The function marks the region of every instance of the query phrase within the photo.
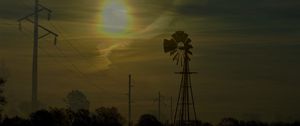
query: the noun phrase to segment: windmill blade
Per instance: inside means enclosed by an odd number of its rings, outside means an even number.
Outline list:
[[[194,47],[193,46],[189,44],[186,44],[185,47],[186,49],[190,49]]]
[[[177,58],[177,62],[176,65],[180,64],[179,63],[180,58]]]
[[[184,42],[188,44],[192,42],[190,38],[189,38]]]
[[[187,55],[186,57],[188,61],[191,61],[191,58]]]
[[[194,54],[192,53],[191,49],[193,48],[192,44],[192,40],[187,36],[190,36],[183,31],[176,31],[173,35],[172,33],[172,38],[168,40],[169,39],[164,39],[163,46],[164,44],[164,52],[166,53],[170,53],[170,57],[171,55],[173,57],[173,61],[177,63],[176,64],[181,66],[182,68],[185,63],[191,61],[191,60],[190,56]]]
[[[181,66],[183,66],[184,62],[183,64],[184,60],[184,56],[182,55],[181,59],[180,57],[181,61]]]
[[[177,31],[177,32],[172,35],[172,36],[176,41],[177,42],[183,42],[187,39],[188,35],[182,31]]]
[[[187,50],[187,53],[191,55],[193,55],[191,51],[189,50]]]
[[[176,49],[170,52],[170,56],[174,55],[177,51]]]
[[[176,55],[176,57],[174,57],[176,61],[176,65],[180,65],[178,64],[182,61],[179,61],[183,58],[181,58],[182,56],[180,52],[179,51]]]
[[[182,62],[181,64],[182,56],[183,55],[179,55],[178,58],[176,65],[180,65],[181,67]]]
[[[164,52],[166,53],[176,49],[177,47],[177,42],[176,44],[175,40],[171,39],[171,40],[164,39]]]
[[[173,61],[175,61],[175,59],[178,59],[179,53],[177,52],[173,58]]]

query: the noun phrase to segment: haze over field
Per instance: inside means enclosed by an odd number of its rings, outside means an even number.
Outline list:
[[[170,39],[172,34],[178,30],[182,30],[189,34],[194,47],[190,70],[198,72],[192,78],[197,112],[199,119],[215,122],[224,117],[234,117],[244,119],[279,120],[288,121],[300,119],[300,104],[299,100],[300,79],[298,74],[300,70],[300,38],[300,1],[291,0],[171,0],[42,0],[39,2],[53,10],[52,20],[48,22],[46,13],[41,13],[41,24],[59,34],[57,46],[53,46],[53,37],[47,37],[40,40],[39,44],[39,101],[48,106],[65,107],[63,99],[71,90],[80,89],[85,93],[90,101],[92,109],[98,106],[116,106],[124,116],[127,112],[127,86],[129,72],[133,75],[133,94],[134,104],[133,115],[135,120],[143,113],[151,113],[156,114],[156,106],[153,102],[159,90],[167,99],[171,96],[176,97],[180,82],[180,76],[173,73],[180,70],[169,55],[163,52],[163,39]],[[33,0],[0,0],[0,59],[4,61],[10,74],[5,91],[8,102],[5,112],[12,115],[20,113],[19,106],[25,102],[30,102],[31,96],[31,72],[33,25],[27,22],[22,23],[23,31],[19,32],[17,19],[22,17],[32,12]],[[168,118],[168,106],[162,106],[165,108],[163,112],[165,118]]]

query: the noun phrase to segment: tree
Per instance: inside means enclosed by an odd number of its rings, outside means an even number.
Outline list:
[[[5,66],[4,62],[2,61],[0,64],[0,114],[3,110],[3,108],[6,103],[6,101],[5,97],[3,93],[4,91],[4,87],[8,77],[8,71],[6,67]]]
[[[93,126],[122,126],[125,122],[125,120],[118,111],[117,108],[113,107],[110,108],[102,107],[97,109],[96,110],[92,117],[93,122],[92,123]]]
[[[72,126],[90,126],[91,124],[91,119],[90,112],[87,110],[81,109],[75,112],[73,112],[71,111],[72,122]]]
[[[137,126],[162,126],[162,123],[157,120],[155,116],[149,114],[145,114],[141,116],[138,122]]]
[[[233,118],[226,118],[222,119],[220,123],[219,122],[218,126],[239,126],[239,121]]]
[[[50,113],[46,110],[40,110],[38,111],[37,111],[33,113],[30,115],[30,119],[32,124],[32,126],[54,126],[54,122],[55,120],[52,114]]]
[[[15,112],[11,112],[15,115],[15,114],[20,116],[27,117],[31,114],[32,110],[32,105],[31,101],[21,101],[21,102],[14,106],[9,106],[9,108],[12,108],[10,109],[15,110]],[[47,109],[46,105],[42,103],[39,100],[37,103],[37,110]]]
[[[20,118],[21,117],[15,116],[17,117],[9,118],[6,117],[3,121],[1,126],[30,126],[30,122],[28,120]]]
[[[67,111],[68,110],[55,108],[50,108],[49,112],[52,116],[54,120],[54,126],[71,126],[71,119],[68,114]]]
[[[89,101],[88,101],[86,96],[81,91],[77,90],[74,90],[70,92],[67,96],[65,100],[66,103],[68,108],[69,108],[73,111],[75,112],[82,109],[89,110],[89,105],[90,105]]]
[[[3,94],[4,90],[4,88],[3,90],[6,80],[2,78],[0,78],[0,114],[3,110],[3,108],[6,103],[6,100]]]

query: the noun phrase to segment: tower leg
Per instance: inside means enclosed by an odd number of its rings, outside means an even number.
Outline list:
[[[197,119],[194,101],[194,98],[191,83],[191,78],[190,74],[192,74],[189,70],[189,64],[187,59],[185,59],[184,64],[183,71],[179,73],[182,74],[181,82],[180,87],[177,103],[174,119],[174,125],[177,126],[192,126],[196,125]]]

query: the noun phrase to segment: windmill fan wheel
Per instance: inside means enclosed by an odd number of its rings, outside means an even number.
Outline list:
[[[173,60],[178,66],[179,64],[182,66],[184,62],[184,60],[190,61],[191,60],[189,56],[192,55],[191,49],[194,47],[191,44],[192,41],[191,40],[188,36],[184,31],[176,31],[172,36],[172,37],[170,40],[166,39],[164,39],[164,51],[165,53],[169,53],[173,58]]]

